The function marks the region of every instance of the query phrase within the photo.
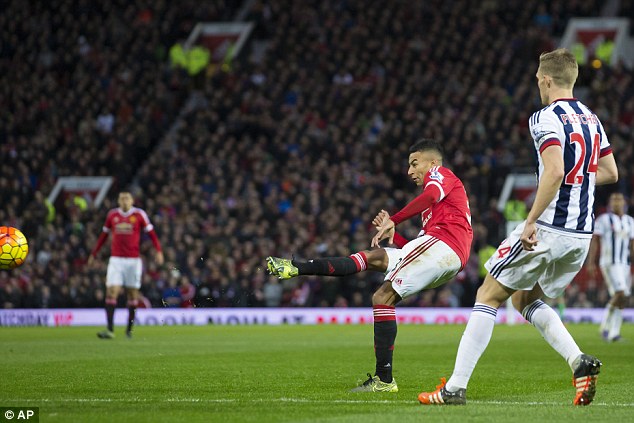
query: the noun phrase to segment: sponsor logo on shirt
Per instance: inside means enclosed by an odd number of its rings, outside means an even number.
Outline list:
[[[422,227],[425,227],[429,220],[431,219],[432,215],[432,213],[434,212],[430,211],[429,215],[423,218],[422,225]]]
[[[123,222],[116,224],[114,228],[115,229],[115,233],[120,234],[132,234],[133,232],[133,225],[127,222]]]

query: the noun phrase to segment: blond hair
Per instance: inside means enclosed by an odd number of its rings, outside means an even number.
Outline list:
[[[547,75],[551,77],[556,85],[562,88],[572,88],[574,85],[578,76],[578,65],[574,55],[566,49],[562,48],[550,52],[546,52],[541,54],[539,59],[541,72],[543,75]]]

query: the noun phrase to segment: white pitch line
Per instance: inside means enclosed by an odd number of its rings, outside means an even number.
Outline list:
[[[318,400],[303,398],[284,398],[264,399],[206,398],[167,398],[163,400],[158,400],[143,398],[126,398],[120,399],[98,398],[72,398],[50,399],[25,399],[7,400],[17,403],[23,402],[36,403],[156,403],[161,402],[186,403],[264,403],[278,402],[280,403],[335,404],[415,404],[417,400],[365,400],[361,399],[355,400],[336,399],[332,400]],[[507,405],[520,406],[567,406],[571,403],[558,402],[508,401],[469,400],[467,404],[488,405],[498,405],[503,406]],[[634,403],[619,403],[593,402],[591,406],[612,407],[634,407]]]

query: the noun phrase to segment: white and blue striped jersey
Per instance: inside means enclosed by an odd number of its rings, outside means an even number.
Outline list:
[[[630,253],[631,242],[634,238],[634,218],[626,214],[619,217],[617,214],[611,212],[600,215],[596,220],[594,234],[600,237],[601,241],[600,256],[599,262],[600,266],[604,266],[614,264],[630,264],[631,251]]]
[[[589,108],[576,99],[559,99],[532,115],[529,121],[529,127],[537,153],[537,180],[543,173],[544,167],[541,154],[549,146],[560,145],[562,149],[565,173],[558,193],[538,220],[537,224],[559,230],[592,237],[594,217],[593,209],[596,175],[599,158],[612,153],[608,139],[598,118]]]

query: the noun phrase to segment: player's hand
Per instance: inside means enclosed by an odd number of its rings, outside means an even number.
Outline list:
[[[390,218],[390,216],[388,212],[384,210],[381,210],[373,220],[372,223],[375,227],[376,231],[377,229],[377,232],[383,223]]]
[[[534,247],[538,244],[536,233],[536,227],[535,223],[530,223],[526,222],[524,229],[521,235],[520,240],[525,251],[534,251]]]
[[[92,268],[95,262],[95,259],[93,255],[91,254],[90,254],[86,263],[86,266],[87,264],[88,268]]]
[[[158,265],[162,265],[164,262],[164,256],[162,251],[158,251],[160,252],[157,252],[155,258],[156,262]]]
[[[379,247],[379,243],[384,239],[389,238],[389,243],[393,244],[394,237],[395,231],[395,225],[393,221],[388,218],[388,219],[383,222],[377,229],[377,234],[373,238],[371,243],[371,247]]]

